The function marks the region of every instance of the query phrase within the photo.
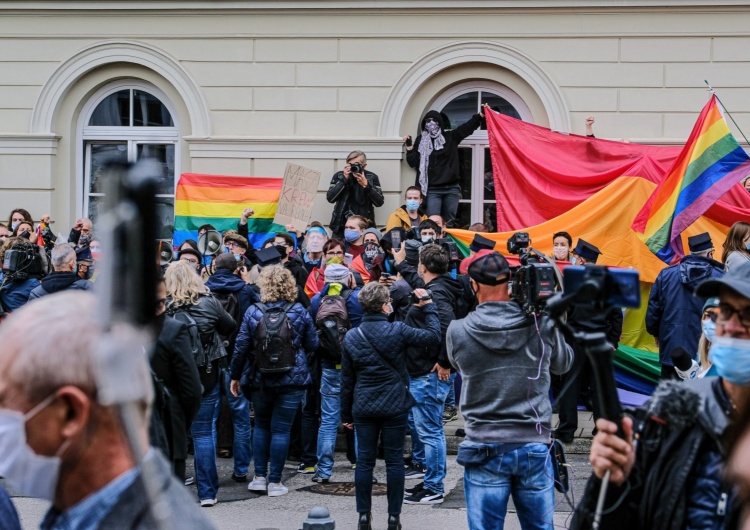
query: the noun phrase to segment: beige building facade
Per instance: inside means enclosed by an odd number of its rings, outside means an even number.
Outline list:
[[[414,183],[414,172],[404,161],[402,135],[415,135],[421,116],[432,107],[445,112],[454,127],[470,117],[484,101],[526,121],[564,132],[584,134],[584,117],[594,114],[596,136],[648,143],[683,143],[708,96],[704,79],[711,83],[741,129],[750,130],[750,1],[478,0],[346,1],[342,0],[214,1],[0,1],[0,221],[15,207],[28,209],[36,220],[48,212],[56,222],[52,229],[65,233],[75,218],[95,213],[104,193],[98,169],[107,156],[131,161],[145,156],[159,158],[165,170],[159,196],[165,238],[169,230],[177,178],[184,172],[247,176],[281,176],[288,161],[323,172],[312,218],[328,224],[332,207],[324,198],[331,175],[342,167],[348,152],[362,149],[368,156],[368,169],[378,174],[387,200],[375,215],[379,226],[402,201],[402,190]],[[484,181],[490,170],[486,131],[476,131],[461,147],[463,197],[459,212],[460,224],[488,220],[494,225],[492,193]]]

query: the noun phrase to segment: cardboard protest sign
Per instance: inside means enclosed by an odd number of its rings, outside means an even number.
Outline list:
[[[274,219],[274,223],[284,226],[290,224],[299,229],[304,230],[310,220],[313,204],[317,193],[321,172],[287,162],[280,196]]]

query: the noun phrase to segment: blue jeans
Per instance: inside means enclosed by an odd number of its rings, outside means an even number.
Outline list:
[[[494,457],[483,465],[466,467],[464,477],[468,522],[470,530],[502,530],[506,514],[508,498],[512,495],[522,530],[553,530],[554,499],[552,457],[548,446],[541,443],[531,443],[522,447]]]
[[[216,460],[216,424],[219,414],[220,386],[218,383],[207,395],[202,397],[199,409],[191,427],[195,452],[194,461],[198,494],[199,500],[215,498],[219,487]]]
[[[414,421],[414,414],[412,409],[409,413],[407,421],[408,427],[411,437],[411,452],[412,460],[411,458],[412,465],[423,465],[425,457],[424,449],[424,445],[420,440]]]
[[[428,216],[433,215],[441,215],[443,218],[447,227],[452,227],[456,217],[457,210],[461,196],[461,186],[457,185],[445,188],[434,188],[428,187],[426,202],[426,213]]]
[[[250,414],[250,404],[246,397],[241,393],[237,398],[233,396],[230,390],[231,374],[225,370],[223,374],[224,389],[232,416],[234,434],[233,447],[234,467],[233,471],[236,476],[247,476],[252,454],[252,448]]]
[[[317,455],[317,468],[319,475],[324,478],[329,478],[332,474],[334,463],[334,455],[341,410],[340,400],[341,384],[341,374],[339,369],[323,368],[322,371],[320,391],[321,395],[321,420],[318,434]]]
[[[455,381],[457,377],[457,371],[451,374],[449,381],[449,388],[448,393],[446,397],[445,406],[456,407],[456,402]]]
[[[305,391],[301,389],[283,393],[277,393],[272,390],[255,391],[252,395],[253,407],[255,411],[255,430],[253,438],[254,466],[254,475],[260,477],[267,477],[270,483],[280,483],[290,443],[290,433],[298,407],[302,401]]]
[[[392,515],[400,514],[403,501],[405,474],[403,459],[407,413],[392,417],[354,417],[354,424],[358,441],[357,456],[357,467],[355,473],[356,506],[358,513],[366,513],[371,511],[372,484],[373,469],[376,461],[378,441],[382,432],[385,459],[386,465],[388,513]]]
[[[444,491],[443,481],[446,473],[446,441],[443,427],[442,418],[445,402],[450,386],[449,382],[439,380],[436,371],[423,376],[410,378],[410,391],[416,402],[412,409],[414,424],[419,440],[424,448],[424,463],[425,468],[424,487],[442,495]]]

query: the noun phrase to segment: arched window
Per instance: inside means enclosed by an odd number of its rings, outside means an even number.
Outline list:
[[[459,148],[459,158],[462,195],[457,214],[456,227],[466,227],[477,222],[485,223],[489,231],[496,231],[496,205],[494,191],[494,184],[487,132],[484,126],[462,142]],[[516,93],[503,85],[487,81],[471,81],[454,86],[440,95],[431,106],[444,114],[452,128],[468,121],[485,103],[495,110],[503,114],[527,121],[532,121],[532,116],[528,107]]]
[[[174,224],[174,200],[179,158],[178,149],[178,129],[174,121],[174,110],[165,95],[154,86],[140,81],[113,83],[98,91],[86,104],[82,113],[81,137],[83,142],[83,213],[95,223],[107,189],[106,176],[102,168],[110,161],[133,162],[146,158],[155,159],[162,167],[156,199],[159,238],[171,240]]]

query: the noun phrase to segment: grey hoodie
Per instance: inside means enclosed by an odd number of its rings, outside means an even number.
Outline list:
[[[451,364],[461,372],[463,382],[460,399],[460,409],[464,417],[467,440],[480,443],[549,443],[550,435],[551,406],[549,401],[550,373],[563,374],[572,366],[573,352],[553,325],[552,321],[545,317],[539,319],[540,336],[537,332],[533,317],[528,317],[515,302],[484,302],[464,319],[452,321],[446,336],[448,354]]]

